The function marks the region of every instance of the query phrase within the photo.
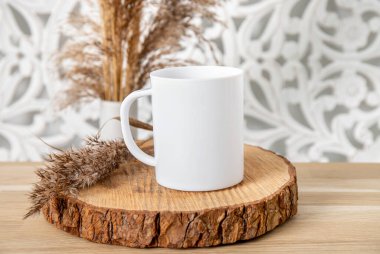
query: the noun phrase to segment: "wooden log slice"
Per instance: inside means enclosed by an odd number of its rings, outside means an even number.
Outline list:
[[[252,239],[272,230],[297,213],[297,192],[296,171],[293,165],[284,158],[262,148],[245,145],[245,178],[240,184],[227,189],[209,192],[188,192],[172,190],[159,186],[156,182],[153,168],[138,163],[132,166],[124,164],[111,176],[106,180],[92,187],[81,191],[78,197],[67,197],[51,199],[42,209],[44,215],[47,220],[58,228],[80,237],[96,242],[142,248],[147,247],[158,247],[181,248],[213,246],[224,244],[230,244],[240,240]]]

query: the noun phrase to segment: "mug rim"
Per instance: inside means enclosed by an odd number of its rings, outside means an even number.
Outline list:
[[[187,66],[169,67],[156,70],[150,73],[150,78],[156,78],[168,80],[183,81],[203,81],[216,80],[230,78],[239,76],[243,74],[243,70],[238,68],[228,66],[208,65],[200,65],[196,66]],[[178,73],[178,71],[199,71],[199,70],[203,71],[211,75],[210,76],[196,77],[191,76],[191,77],[182,76],[182,78]],[[177,73],[173,75],[173,71],[177,71]],[[214,74],[210,74],[211,71],[214,71]],[[216,70],[219,72],[215,75]]]

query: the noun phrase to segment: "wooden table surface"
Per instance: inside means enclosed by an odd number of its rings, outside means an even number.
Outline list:
[[[37,180],[33,172],[36,167],[40,165],[35,163],[0,163],[0,253],[77,253],[178,253],[309,253],[375,253],[380,254],[380,164],[296,164],[299,189],[299,205],[298,214],[288,222],[271,232],[257,239],[227,246],[199,249],[179,250],[157,249],[135,249],[117,246],[112,246],[93,243],[70,235],[55,228],[44,220],[40,215],[27,220],[21,220],[29,204],[26,194],[31,188],[31,184]]]

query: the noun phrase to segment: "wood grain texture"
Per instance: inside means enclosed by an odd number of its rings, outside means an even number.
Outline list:
[[[77,198],[68,196],[57,198],[52,198],[42,209],[44,215],[47,220],[58,228],[80,237],[96,242],[142,248],[147,247],[159,247],[180,248],[203,247],[234,243],[240,240],[247,240],[265,234],[295,215],[297,211],[297,185],[295,168],[284,158],[264,149],[246,145],[245,150],[245,177],[241,183],[233,187],[222,190],[207,192],[187,192],[173,190],[157,185],[153,168],[140,163],[133,167],[127,164],[123,165],[108,179],[90,188],[82,190]]]
[[[25,253],[32,254],[36,253],[49,254],[56,253],[79,254],[90,253],[94,254],[133,253],[244,253],[294,253],[298,254],[327,253],[380,253],[380,164],[338,164],[296,163],[299,192],[298,210],[297,215],[286,223],[270,233],[253,240],[212,248],[202,248],[182,250],[156,248],[152,249],[136,249],[117,246],[96,244],[60,231],[45,221],[41,215],[25,220],[21,220],[29,205],[26,194],[27,190],[37,179],[33,172],[39,164],[11,163],[0,163],[0,253],[5,254],[9,253],[16,254]]]

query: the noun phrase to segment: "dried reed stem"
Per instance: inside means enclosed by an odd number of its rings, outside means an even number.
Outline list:
[[[47,157],[45,167],[37,169],[36,174],[40,180],[34,185],[33,189],[29,195],[29,198],[32,204],[25,215],[24,219],[29,217],[39,212],[44,205],[48,202],[50,198],[60,197],[64,195],[76,196],[79,190],[91,186],[112,174],[121,164],[127,163],[130,165],[137,162],[136,161],[126,147],[123,141],[119,140],[109,141],[101,141],[98,136],[88,138],[86,146],[82,148],[69,150],[52,154]],[[148,151],[152,151],[152,146],[144,146],[145,141],[139,141],[138,145]]]

